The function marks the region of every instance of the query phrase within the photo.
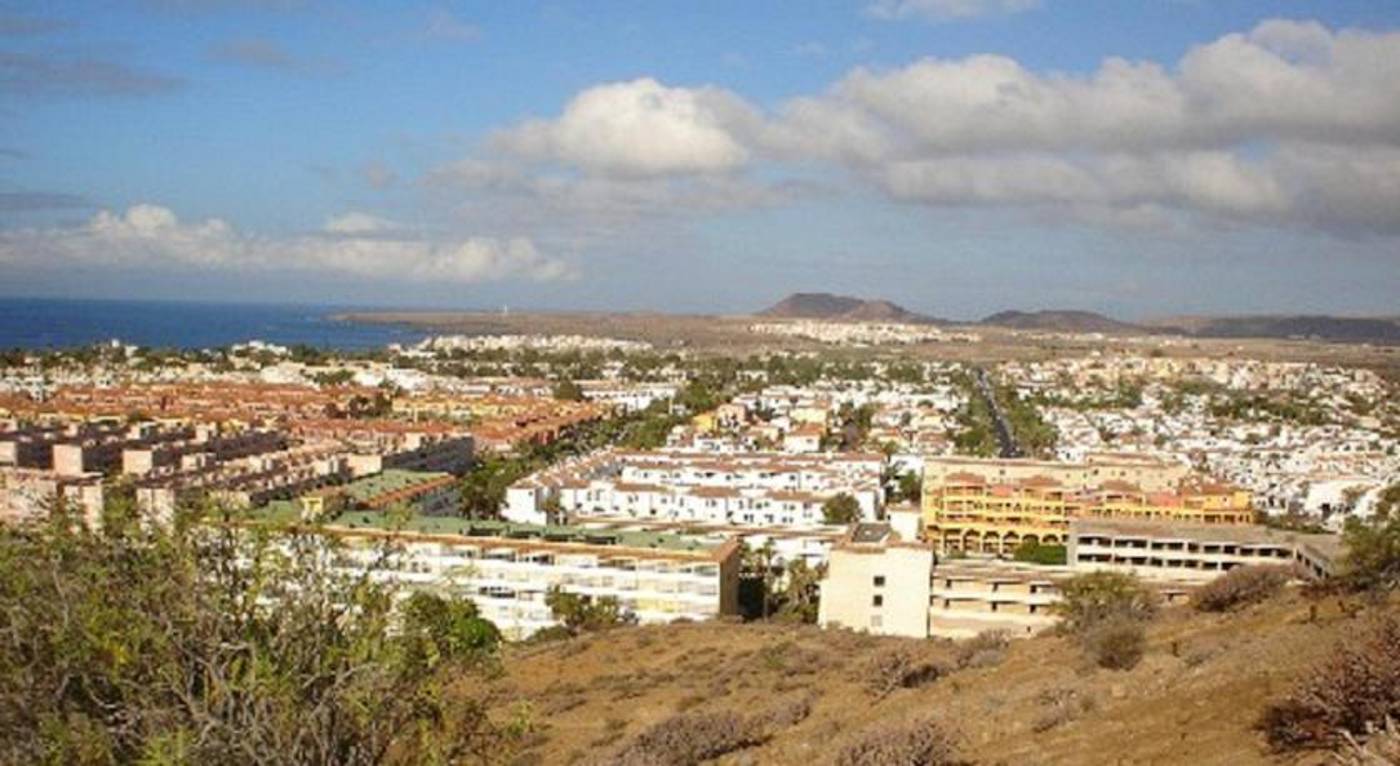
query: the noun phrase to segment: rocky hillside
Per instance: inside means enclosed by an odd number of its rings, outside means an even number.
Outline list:
[[[531,729],[516,764],[641,763],[658,747],[699,747],[698,752],[720,753],[709,763],[829,765],[851,743],[898,732],[903,723],[932,717],[946,728],[961,761],[991,764],[1228,764],[1332,762],[1326,754],[1308,753],[1281,756],[1271,753],[1255,726],[1267,704],[1286,692],[1317,660],[1329,656],[1337,640],[1378,612],[1400,613],[1400,605],[1378,606],[1329,599],[1314,602],[1291,590],[1267,602],[1234,613],[1202,614],[1185,607],[1171,607],[1150,623],[1146,656],[1130,671],[1105,670],[1094,665],[1070,638],[1045,636],[1004,646],[874,637],[807,626],[694,624],[626,629],[534,647],[518,646],[505,657],[503,674],[487,691],[495,715],[512,716],[528,710]]]

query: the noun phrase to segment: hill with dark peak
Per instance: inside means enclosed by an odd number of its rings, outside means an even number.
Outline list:
[[[798,319],[815,319],[837,321],[869,321],[926,323],[932,320],[886,300],[870,300],[828,293],[794,293],[768,308],[758,312],[757,316]]]
[[[1015,329],[1057,332],[1094,332],[1109,333],[1142,332],[1143,328],[1093,312],[1076,310],[1045,310],[1030,312],[1010,310],[991,315],[981,320],[979,324],[1005,327]]]

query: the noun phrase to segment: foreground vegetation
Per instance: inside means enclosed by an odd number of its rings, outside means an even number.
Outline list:
[[[497,672],[498,633],[467,601],[417,594],[396,611],[394,592],[363,573],[346,575],[334,569],[320,537],[183,524],[169,531],[139,526],[113,508],[102,532],[88,531],[60,514],[45,527],[0,530],[0,759],[15,764],[451,763],[492,757],[513,735],[513,728],[489,720],[484,706],[469,695],[448,692],[451,685]]]

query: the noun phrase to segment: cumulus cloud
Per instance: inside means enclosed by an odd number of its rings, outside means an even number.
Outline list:
[[[918,17],[933,20],[966,19],[980,16],[1018,13],[1040,6],[1040,0],[877,0],[867,7],[867,12],[876,18],[895,19]]]
[[[833,169],[898,201],[924,205],[1017,207],[1094,222],[1210,219],[1217,222],[1312,228],[1347,234],[1400,234],[1400,33],[1329,29],[1314,22],[1276,20],[1193,47],[1174,63],[1111,58],[1084,73],[1037,71],[1006,55],[974,55],[957,59],[926,58],[892,69],[855,68],[819,93],[796,97],[765,110],[720,87],[674,87],[649,78],[599,85],[578,93],[555,118],[529,121],[495,133],[483,153],[435,173],[434,179],[479,195],[515,200],[538,217],[617,222],[780,203],[811,188],[791,179],[829,184]],[[972,6],[948,2],[945,13]],[[890,14],[911,12],[887,3]]]
[[[855,69],[821,94],[786,102],[759,135],[767,153],[785,159],[819,159],[840,164],[898,199],[932,204],[1063,205],[1120,208],[1164,205],[1232,220],[1299,223],[1342,231],[1400,232],[1400,194],[1393,174],[1400,145],[1400,34],[1329,30],[1311,22],[1268,21],[1243,34],[1233,34],[1190,50],[1175,68],[1111,58],[1085,75],[1036,72],[1005,56],[979,55],[957,60],[925,59],[894,70]]]
[[[627,82],[606,84],[587,89],[571,100],[557,119],[530,121],[495,135],[494,146],[524,158],[568,165],[590,174],[639,177],[678,174],[718,173],[738,169],[749,157],[738,129],[757,118],[751,108],[735,95],[721,89],[668,87],[648,77]]]
[[[220,218],[184,223],[169,208],[141,203],[121,212],[101,211],[84,225],[70,228],[20,229],[0,232],[0,263],[15,267],[54,267],[69,263],[113,268],[152,267],[181,269],[288,270],[378,279],[461,284],[508,279],[547,281],[572,276],[567,263],[541,254],[529,239],[470,238],[443,241],[424,237],[377,217],[357,212],[331,219],[321,231],[285,238],[270,238],[241,233]]]

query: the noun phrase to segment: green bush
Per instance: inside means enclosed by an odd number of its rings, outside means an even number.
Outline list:
[[[1134,575],[1115,572],[1101,571],[1076,576],[1064,582],[1060,587],[1062,599],[1054,608],[1064,619],[1066,630],[1077,633],[1084,632],[1106,621],[1122,618],[1137,620],[1150,619],[1157,611],[1159,598]]]
[[[1020,544],[1014,552],[1013,557],[1015,561],[1051,566],[1061,566],[1067,564],[1067,548],[1062,545],[1046,545],[1031,541],[1027,541]]]
[[[496,630],[464,602],[429,597],[410,599],[411,611],[398,620],[393,589],[375,582],[368,572],[337,569],[334,544],[320,534],[186,524],[170,530],[135,524],[128,509],[109,509],[103,533],[71,523],[61,510],[44,526],[0,529],[0,763],[322,763],[361,764],[454,759],[504,746],[478,703],[445,701],[444,683],[474,671],[496,649]]]
[[[840,493],[826,501],[822,507],[823,519],[825,524],[851,524],[859,521],[861,517],[861,511],[858,501],[852,495],[845,493]]]
[[[1388,590],[1400,587],[1400,506],[1400,482],[1384,491],[1372,520],[1348,519],[1344,532],[1345,554],[1342,561],[1342,581],[1355,590]]]
[[[637,620],[635,615],[621,606],[620,602],[614,597],[608,596],[596,598],[564,591],[555,586],[546,593],[546,602],[552,613],[572,635],[605,630],[616,627],[635,624]]]

